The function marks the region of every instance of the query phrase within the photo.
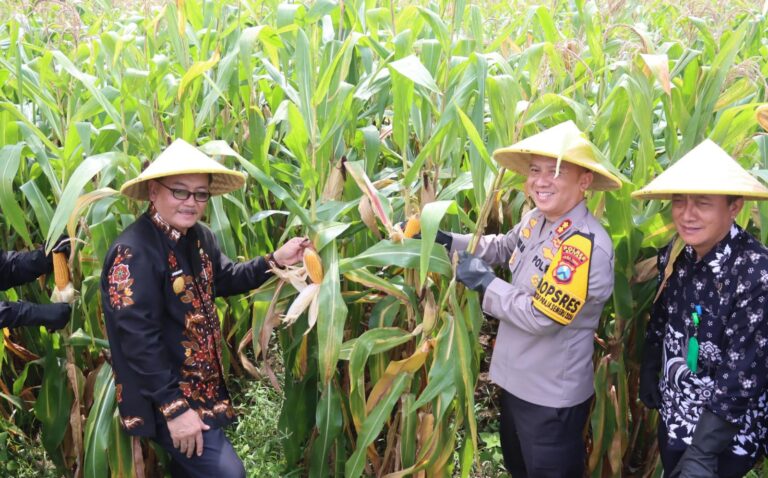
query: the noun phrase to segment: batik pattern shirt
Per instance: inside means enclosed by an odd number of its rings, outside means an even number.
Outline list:
[[[175,418],[190,409],[195,410],[206,424],[216,428],[230,423],[235,416],[226,387],[221,363],[222,339],[215,297],[241,293],[257,287],[269,277],[268,267],[263,258],[236,264],[222,254],[211,231],[198,223],[183,234],[171,226],[152,208],[121,234],[108,252],[101,278],[102,299],[115,376],[116,394],[123,427],[132,435],[153,436],[158,423]]]
[[[735,224],[725,238],[699,261],[692,247],[686,245],[675,260],[673,270],[652,312],[646,337],[647,346],[663,347],[663,363],[660,389],[662,397],[661,416],[667,429],[669,446],[674,449],[682,449],[690,445],[700,414],[706,409],[740,428],[730,447],[736,455],[755,457],[765,436],[766,387],[768,380],[768,321],[764,318],[768,296],[768,250]],[[696,336],[699,344],[697,372],[693,374],[686,361],[691,336]],[[669,258],[669,246],[659,254],[660,284]],[[695,326],[692,314],[698,305],[701,311],[699,326]]]

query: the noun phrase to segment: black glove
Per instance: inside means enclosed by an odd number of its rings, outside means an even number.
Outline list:
[[[662,361],[662,351],[660,346],[650,344],[646,342],[643,353],[640,369],[639,397],[643,404],[650,409],[659,409],[661,405],[661,397],[659,389],[659,373],[661,369]]]
[[[690,445],[683,454],[675,469],[671,473],[670,478],[680,477],[689,478],[718,478],[718,458],[729,446],[739,428],[711,412],[705,409],[700,416]]]
[[[449,251],[450,251],[452,245],[453,239],[452,234],[448,233],[438,230],[436,235],[435,242],[442,245]]]
[[[57,330],[63,328],[69,321],[71,314],[71,308],[69,304],[63,303],[40,304],[25,302],[15,302],[18,319],[16,323],[17,326],[44,326],[50,330]]]
[[[69,254],[70,256],[71,248],[70,244],[71,240],[69,236],[63,233],[55,242],[51,252],[57,252],[64,253],[68,258]]]
[[[478,292],[484,293],[489,284],[497,277],[490,266],[483,260],[472,255],[465,251],[461,251],[458,255],[458,262],[456,272],[456,279],[467,287]]]
[[[453,239],[452,234],[448,233],[438,230],[436,234],[435,242],[445,247],[449,252],[452,245]],[[399,223],[400,229],[405,230],[408,221],[404,221]],[[414,239],[421,239],[422,235],[418,233],[413,236]]]

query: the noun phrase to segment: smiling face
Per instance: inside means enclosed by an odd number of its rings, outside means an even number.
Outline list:
[[[203,216],[207,202],[196,202],[192,194],[185,200],[176,199],[170,189],[181,189],[193,192],[204,192],[209,190],[209,176],[205,174],[185,174],[160,178],[149,182],[149,197],[161,217],[173,227],[184,234],[191,227]]]
[[[589,188],[593,179],[593,173],[582,167],[561,160],[559,172],[556,178],[556,159],[549,157],[533,155],[529,166],[528,177],[526,181],[526,188],[528,193],[533,199],[536,206],[545,216],[547,220],[555,221],[573,208],[583,199],[585,191]]]
[[[685,243],[693,247],[699,259],[705,255],[721,240],[726,236],[736,216],[741,211],[744,202],[743,198],[731,198],[721,195],[674,195],[672,201],[672,218],[678,233]]]

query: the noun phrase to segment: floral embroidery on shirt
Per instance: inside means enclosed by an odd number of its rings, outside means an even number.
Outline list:
[[[125,248],[119,246],[114,261],[109,274],[109,296],[110,304],[117,310],[127,307],[134,304],[132,297],[133,293],[132,287],[134,283],[134,279],[132,279],[130,269],[126,261],[130,259],[132,255],[129,248]]]
[[[168,419],[173,418],[180,411],[189,408],[188,402],[183,398],[179,398],[167,404],[160,405],[159,409],[164,416]]]
[[[123,426],[126,430],[130,430],[139,426],[143,425],[144,421],[141,417],[126,417],[120,419]]]
[[[176,242],[179,240],[182,234],[177,229],[172,226],[164,219],[160,216],[159,212],[155,209],[154,205],[150,205],[148,213],[150,218],[155,225],[165,234],[172,240]]]

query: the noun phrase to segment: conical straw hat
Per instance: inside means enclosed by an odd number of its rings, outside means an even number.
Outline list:
[[[768,199],[768,190],[744,169],[729,155],[713,141],[706,139],[685,155],[643,188],[632,193],[632,198],[645,199],[671,199],[674,194],[696,194],[741,196],[747,199]]]
[[[149,200],[148,181],[169,176],[185,174],[210,174],[212,178],[209,188],[210,194],[215,195],[224,194],[238,189],[244,185],[245,177],[243,173],[228,169],[182,139],[177,139],[164,151],[137,177],[125,183],[121,189],[121,193],[134,199],[143,200]]]
[[[511,146],[498,149],[493,153],[493,157],[501,166],[515,171],[525,176],[529,175],[529,167],[532,156],[537,155],[558,159],[581,166],[593,172],[594,176],[590,189],[603,191],[621,188],[621,180],[609,171],[604,165],[599,162],[594,146],[584,135],[573,122],[569,120],[525,139]]]

